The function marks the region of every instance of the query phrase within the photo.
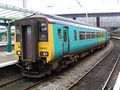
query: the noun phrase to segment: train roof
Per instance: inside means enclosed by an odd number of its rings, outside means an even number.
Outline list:
[[[34,15],[27,18],[33,18],[38,17],[36,18],[40,17],[38,18],[44,18],[48,20],[48,22],[58,24],[66,25],[70,26],[74,26],[78,27],[91,29],[103,31],[107,31],[107,30],[100,28],[92,26],[85,24],[79,22],[74,20],[62,17],[58,16],[51,15],[47,15],[43,14],[45,15]]]

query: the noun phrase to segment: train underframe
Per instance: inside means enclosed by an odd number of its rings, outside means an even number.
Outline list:
[[[92,47],[79,52],[71,54],[72,55],[66,55],[61,57],[56,60],[54,60],[50,62],[47,64],[42,60],[38,59],[38,60],[35,61],[37,62],[23,61],[19,60],[19,64],[17,64],[22,70],[22,75],[28,77],[39,78],[46,75],[51,74],[52,71],[56,70],[60,70],[66,67],[70,64],[75,64],[73,63],[78,62],[79,59],[86,56],[87,55],[95,51],[96,50],[100,49],[104,47],[105,47],[108,42],[104,43],[103,43],[97,46],[94,46]]]

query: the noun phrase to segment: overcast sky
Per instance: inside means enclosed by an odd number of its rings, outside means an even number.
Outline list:
[[[33,10],[39,11],[44,13],[55,14],[71,13],[82,13],[91,12],[89,13],[98,12],[118,12],[120,11],[120,7],[119,0],[26,0],[27,2],[26,7]],[[24,0],[0,0],[0,3],[11,5],[17,6],[19,7],[23,7],[23,3],[21,2]],[[79,3],[81,4],[78,4]]]

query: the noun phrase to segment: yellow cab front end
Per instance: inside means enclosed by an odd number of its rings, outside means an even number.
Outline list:
[[[15,42],[15,51],[16,57],[19,62],[18,66],[21,68],[22,68],[22,73],[24,76],[31,77],[40,77],[46,75],[44,74],[49,74],[51,71],[51,65],[49,64],[54,58],[54,50],[53,37],[53,33],[52,24],[49,24],[45,18],[29,18],[27,19],[23,19],[16,22]]]

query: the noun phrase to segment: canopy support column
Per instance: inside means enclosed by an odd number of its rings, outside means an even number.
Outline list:
[[[0,42],[2,42],[2,33],[0,33]]]
[[[6,24],[7,32],[7,52],[12,52],[12,48],[11,37],[11,26],[10,21],[7,26]]]

